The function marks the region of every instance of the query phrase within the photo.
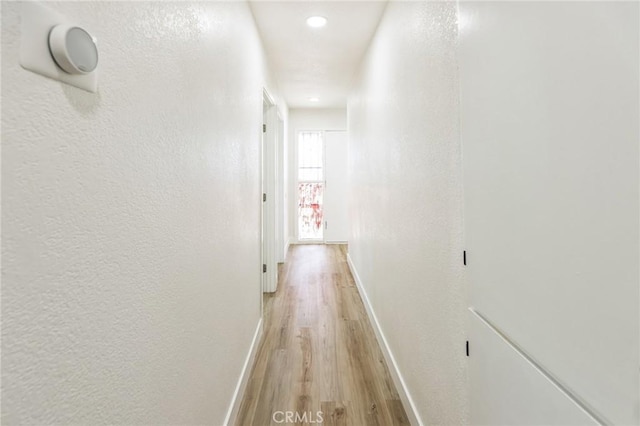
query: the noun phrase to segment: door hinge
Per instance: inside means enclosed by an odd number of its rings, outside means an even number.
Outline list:
[[[262,196],[263,202],[265,202],[267,201],[267,194],[265,193],[263,193],[263,198]]]
[[[466,250],[464,251],[463,252],[463,263],[466,267],[467,263]]]
[[[266,124],[263,124],[263,133],[267,133],[266,132],[267,127]]]
[[[466,356],[469,357],[469,342],[467,339],[466,344]]]
[[[267,271],[267,266],[268,265],[264,264],[263,263],[262,268],[263,273],[266,273]]]
[[[327,230],[328,226],[328,221],[325,221],[325,230]]]

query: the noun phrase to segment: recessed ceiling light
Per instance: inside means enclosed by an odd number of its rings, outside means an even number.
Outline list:
[[[320,16],[313,16],[308,18],[307,18],[306,22],[308,26],[315,28],[324,27],[327,23],[327,18]]]
[[[311,102],[319,102],[320,99],[317,97],[310,97],[309,100]]]

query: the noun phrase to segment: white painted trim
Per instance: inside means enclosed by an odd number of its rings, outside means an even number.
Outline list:
[[[235,424],[235,423],[243,396],[245,392],[252,366],[253,366],[257,352],[258,347],[262,337],[263,331],[263,319],[260,318],[250,347],[249,352],[246,358],[235,390],[226,416],[223,425],[228,426]]]
[[[276,263],[284,263],[286,256],[285,245],[286,247],[285,234],[285,211],[287,208],[285,201],[286,183],[284,178],[286,173],[285,154],[285,133],[286,135],[285,123],[279,111],[276,111],[276,122],[277,126],[276,147],[275,188],[275,197],[276,201],[275,210],[275,229]]]
[[[424,424],[419,415],[416,407],[407,388],[404,380],[390,348],[383,333],[372,306],[351,258],[347,253],[347,261],[348,265],[360,294],[367,313],[374,330],[378,343],[382,351],[393,381],[411,425],[423,426]]]
[[[348,241],[344,240],[345,241],[325,241],[325,244],[330,245],[341,245],[348,244]]]
[[[271,94],[269,90],[265,87],[263,87],[263,101],[268,103],[269,106],[274,106],[277,104],[276,103],[273,96]]]

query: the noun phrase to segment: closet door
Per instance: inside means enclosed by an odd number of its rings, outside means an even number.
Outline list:
[[[464,161],[465,233],[467,256],[467,281],[471,291],[470,339],[471,424],[564,424],[596,422],[607,424],[639,424],[639,414],[639,126],[639,4],[634,2],[460,2],[460,31],[461,137]]]

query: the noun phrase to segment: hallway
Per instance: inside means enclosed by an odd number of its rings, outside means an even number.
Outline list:
[[[339,0],[139,1],[17,1],[1,2],[1,184],[0,423],[4,425],[160,425],[257,426],[286,424],[399,425],[591,425],[640,425],[640,1]]]
[[[289,412],[307,416],[307,420],[296,424],[319,423],[318,411],[326,425],[404,425],[409,423],[377,342],[346,260],[347,245],[292,245],[289,250],[287,261],[282,267],[277,292],[264,295],[264,332],[237,420],[237,425],[259,425],[276,424]]]

